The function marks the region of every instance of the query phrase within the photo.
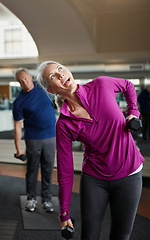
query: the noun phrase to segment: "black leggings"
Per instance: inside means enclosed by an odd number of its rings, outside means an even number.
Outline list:
[[[139,173],[125,177],[121,179],[112,181],[106,181],[95,178],[85,173],[82,173],[81,178],[80,188],[81,206],[81,240],[100,240],[101,227],[104,215],[109,202],[111,214],[111,221],[110,240],[128,240],[130,236],[133,226],[142,189],[142,170]]]

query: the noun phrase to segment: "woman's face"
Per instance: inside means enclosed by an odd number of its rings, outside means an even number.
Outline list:
[[[77,84],[73,77],[71,72],[66,68],[63,66],[59,64],[54,63],[50,63],[45,69],[43,75],[47,80],[49,84],[50,87],[47,90],[52,93],[54,94],[58,94],[57,93],[63,96],[64,96],[68,93],[74,93],[77,89]]]

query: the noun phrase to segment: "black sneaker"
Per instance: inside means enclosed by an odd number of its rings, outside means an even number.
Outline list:
[[[37,202],[35,199],[31,199],[27,200],[26,208],[25,206],[26,211],[30,211],[33,212],[35,210]]]
[[[43,202],[42,207],[45,211],[50,212],[52,212],[54,210],[53,205],[51,202]]]

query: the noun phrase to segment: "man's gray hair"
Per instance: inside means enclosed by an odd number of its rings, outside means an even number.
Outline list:
[[[21,72],[25,72],[29,74],[29,71],[25,68],[18,68],[14,73],[14,77],[17,82],[17,75],[21,73]]]

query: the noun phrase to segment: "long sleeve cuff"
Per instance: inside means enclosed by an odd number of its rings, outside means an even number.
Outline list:
[[[60,214],[60,221],[63,222],[68,220],[69,218],[70,220],[70,215],[67,211],[67,213],[64,217],[63,214]]]

